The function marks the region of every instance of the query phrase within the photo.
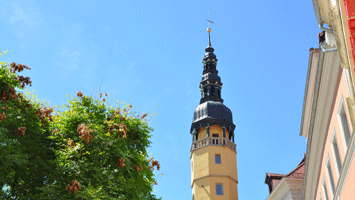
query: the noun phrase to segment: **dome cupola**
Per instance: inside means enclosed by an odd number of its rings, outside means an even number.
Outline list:
[[[223,100],[221,96],[221,92],[222,86],[221,79],[218,75],[217,66],[217,58],[214,53],[214,49],[211,44],[211,40],[210,35],[211,30],[208,26],[207,33],[208,31],[208,45],[204,52],[206,52],[202,61],[203,65],[203,73],[200,85],[201,96],[200,103],[196,108],[194,112],[193,123],[192,123],[190,132],[193,134],[201,127],[208,127],[211,125],[220,125],[229,129],[233,133],[235,126],[233,123],[232,114],[231,110],[223,104]]]

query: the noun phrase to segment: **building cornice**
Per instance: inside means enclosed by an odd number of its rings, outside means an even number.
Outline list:
[[[349,69],[352,68],[353,64],[352,59],[352,55],[351,42],[348,38],[349,34],[349,27],[347,21],[347,15],[345,12],[345,6],[343,1],[339,0],[312,0],[313,6],[315,12],[318,25],[320,29],[329,33],[334,34],[335,38],[340,59],[342,64],[342,68],[348,69],[346,75],[350,81],[351,85],[350,89],[352,95],[354,93],[353,71]],[[329,24],[327,25],[334,30],[327,29],[323,27],[323,23]]]
[[[319,90],[320,80],[321,78],[322,68],[324,60],[324,53],[321,51],[319,55],[316,78],[315,85],[314,93],[311,111],[310,126],[309,130],[311,130],[312,132],[313,127],[315,111],[316,107]],[[310,178],[308,178],[307,172],[311,170],[309,170],[310,167],[310,163],[309,165],[311,155],[310,154],[311,147],[311,143],[313,140],[313,134],[308,133],[307,136],[307,148],[306,152],[307,152],[305,169],[303,183],[303,199],[305,199],[309,197],[309,190],[306,190],[306,184]]]
[[[232,177],[228,175],[222,175],[214,174],[210,174],[208,175],[207,175],[194,179],[191,185],[191,189],[192,188],[195,182],[201,179],[211,177],[220,177],[229,178],[234,181],[234,182],[238,184],[238,181]]]
[[[308,93],[309,83],[310,85],[309,81],[311,74],[312,63],[313,57],[313,50],[310,49],[310,52],[308,66],[307,75],[305,91],[304,96],[303,107],[301,121],[301,126],[299,135],[302,136],[306,137],[305,133],[301,132],[303,131],[303,129],[305,114],[306,104],[308,96]]]
[[[328,0],[312,0],[314,11],[316,15],[317,22],[322,30],[329,31],[329,28],[328,30],[322,26],[324,25],[322,24],[327,24],[329,25],[331,21],[330,16],[330,12],[328,8],[329,8],[329,4]]]
[[[316,88],[314,94],[311,115],[311,120],[308,133],[307,150],[305,173],[303,185],[303,199],[314,199],[317,186],[318,175],[322,158],[322,150],[323,152],[325,138],[329,121],[333,98],[328,98],[334,96],[334,93],[339,71],[339,59],[336,51],[326,52],[321,51],[317,69]]]

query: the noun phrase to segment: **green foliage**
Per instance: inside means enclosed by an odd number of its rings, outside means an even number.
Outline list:
[[[111,197],[115,199],[141,199],[150,195],[152,188],[151,184],[155,181],[153,172],[149,168],[148,156],[145,148],[149,146],[149,133],[152,129],[147,124],[140,119],[132,116],[128,117],[128,112],[121,110],[118,115],[119,109],[115,110],[113,107],[104,105],[103,101],[95,100],[87,95],[81,98],[75,97],[66,105],[59,107],[55,117],[52,129],[58,131],[53,134],[52,138],[59,142],[56,144],[61,148],[57,153],[59,167],[61,172],[66,172],[66,176],[59,181],[57,178],[56,191],[62,190],[67,197],[73,199],[76,197],[80,198],[84,198],[94,197],[107,199]],[[81,189],[75,195],[63,190],[74,178],[80,183]],[[94,130],[85,136],[80,135],[78,127],[83,124],[87,125],[88,130]],[[116,165],[121,157],[125,160],[126,167],[117,167]],[[124,124],[127,128],[126,138],[123,137],[124,133],[124,129],[118,129]],[[143,166],[143,171],[136,172],[135,166]],[[116,127],[110,131],[109,127]]]
[[[4,93],[10,93],[10,87],[20,89],[20,82],[15,79],[16,73],[11,72],[7,63],[2,63],[0,70],[0,114],[7,117],[0,122],[0,187],[6,184],[10,186],[10,193],[18,199],[26,199],[30,196],[35,195],[40,192],[34,188],[42,186],[44,181],[50,181],[49,177],[44,177],[55,167],[54,162],[55,158],[54,143],[49,137],[51,133],[49,126],[44,126],[36,114],[36,111],[40,109],[41,105],[37,102],[30,102],[26,101],[25,97],[21,97],[22,93],[18,92],[9,95],[7,100],[4,100]],[[20,136],[19,127],[26,127],[24,134]],[[50,122],[46,118],[47,123]]]
[[[2,53],[0,48],[0,55],[1,57],[4,53],[4,55],[9,51],[7,50],[3,52]]]
[[[154,130],[143,119],[147,114],[141,117],[129,116],[129,109],[133,107],[126,105],[126,109],[115,109],[114,107],[105,105],[105,100],[98,100],[78,93],[78,97],[68,99],[68,103],[61,106],[55,106],[55,115],[50,115],[53,109],[45,108],[35,96],[27,91],[24,95],[17,92],[11,96],[11,87],[17,91],[22,88],[16,73],[11,71],[8,63],[1,63],[0,74],[0,114],[4,114],[6,118],[0,121],[0,186],[9,185],[10,187],[5,193],[0,191],[0,198],[29,199],[157,199],[155,195],[151,194],[153,185],[156,181],[152,169],[155,165],[160,167],[157,161],[150,162],[146,148],[150,146],[149,133]],[[6,100],[3,91],[10,94]],[[19,128],[25,126],[25,130]]]

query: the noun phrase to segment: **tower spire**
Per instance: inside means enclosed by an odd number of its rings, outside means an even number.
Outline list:
[[[234,142],[234,134],[235,126],[233,123],[232,112],[227,106],[223,104],[223,100],[221,96],[222,83],[217,70],[217,58],[211,45],[210,32],[211,32],[210,23],[214,23],[207,18],[208,26],[207,30],[208,34],[208,45],[205,50],[206,52],[202,61],[203,65],[203,73],[199,88],[201,93],[200,104],[195,108],[192,125],[190,131],[192,135],[191,158],[192,179],[191,186],[193,195],[193,199],[234,199],[238,200],[238,181],[236,155],[236,145]],[[215,159],[214,163],[210,161],[211,157]]]
[[[214,24],[213,23],[215,22],[209,20],[209,11],[208,14],[208,19],[206,21],[208,22],[208,26],[207,30],[209,39],[208,47],[211,47],[210,32],[211,32],[210,23]]]

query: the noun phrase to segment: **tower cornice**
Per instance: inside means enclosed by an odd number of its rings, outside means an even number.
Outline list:
[[[213,177],[220,177],[229,178],[233,181],[238,184],[238,180],[235,179],[229,175],[222,175],[214,174],[211,174],[201,177],[198,178],[193,180],[191,186],[192,189],[193,185],[195,182],[204,178]]]

